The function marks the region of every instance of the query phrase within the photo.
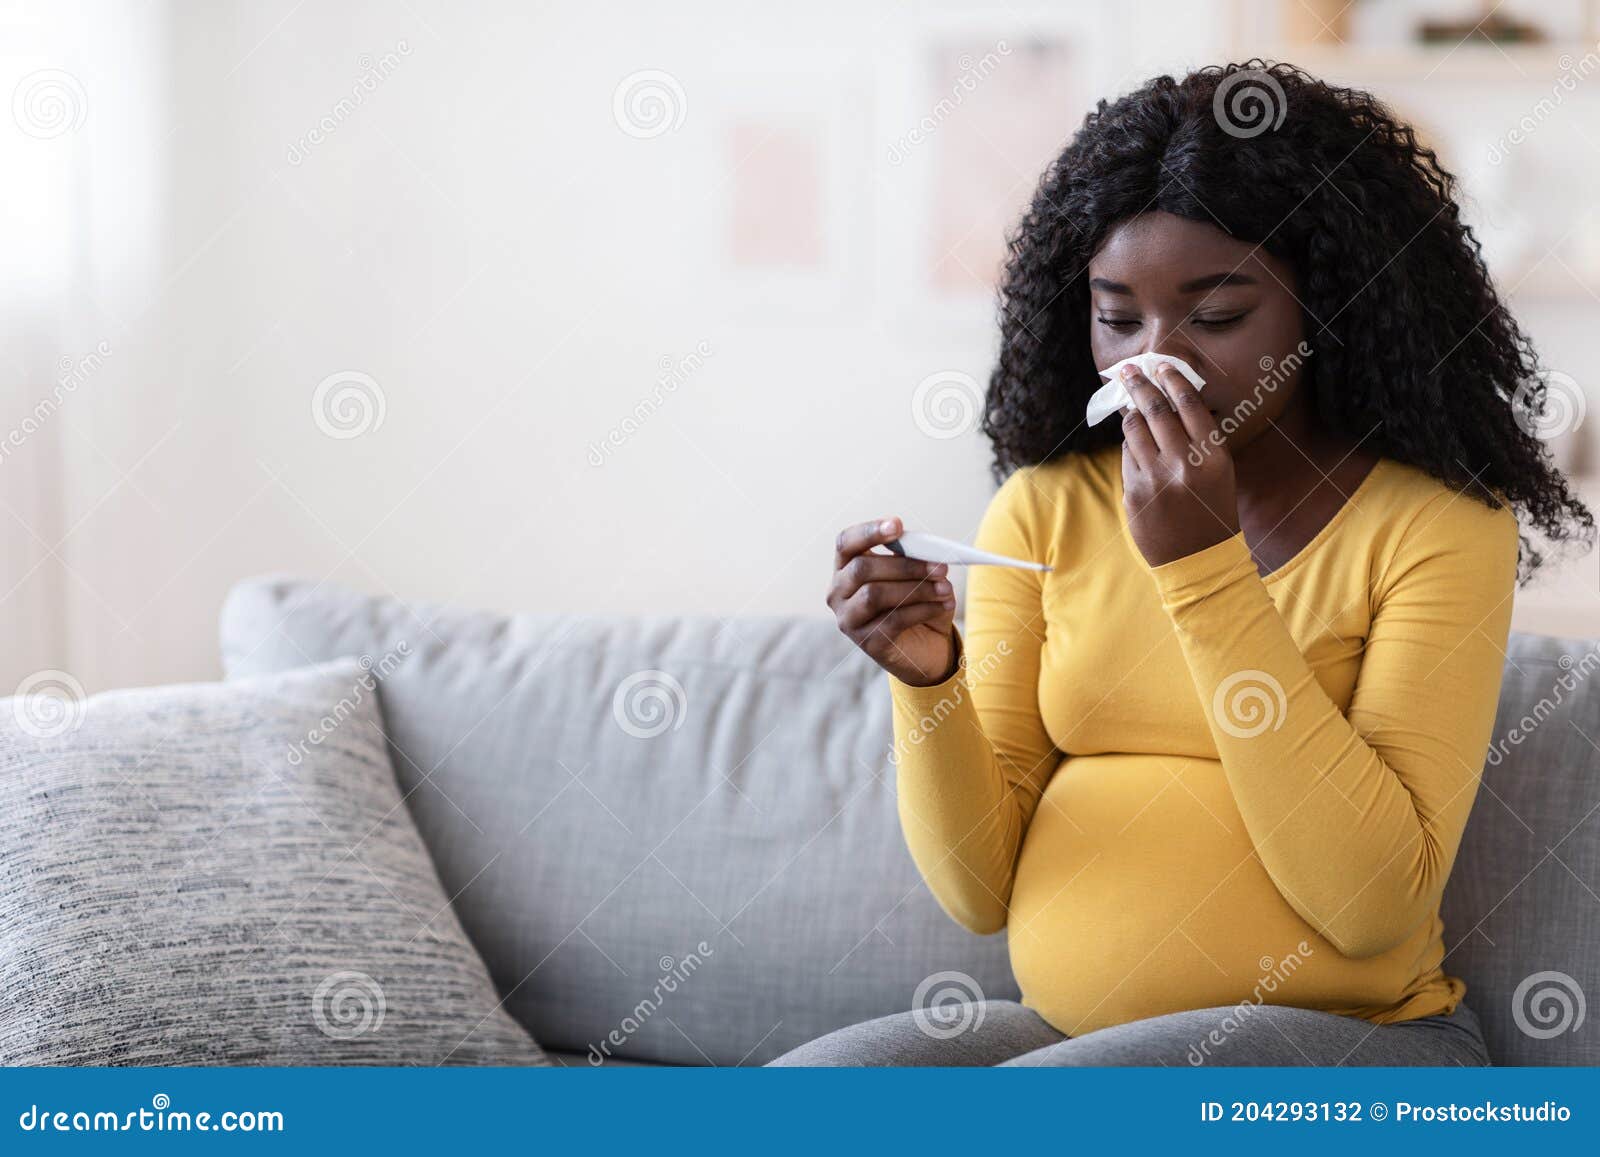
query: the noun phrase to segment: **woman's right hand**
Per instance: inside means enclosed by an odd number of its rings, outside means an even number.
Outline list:
[[[835,614],[840,630],[885,670],[907,684],[932,686],[950,677],[956,656],[954,635],[955,597],[945,564],[871,553],[870,548],[896,539],[903,531],[898,517],[849,526],[836,539],[835,568],[826,601]]]

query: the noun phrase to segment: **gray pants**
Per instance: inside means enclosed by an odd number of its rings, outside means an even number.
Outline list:
[[[1069,1038],[1021,1003],[992,999],[895,1014],[840,1029],[801,1046],[768,1063],[773,1066],[1405,1066],[1491,1065],[1477,1016],[1463,1003],[1452,1013],[1381,1026],[1358,1018],[1285,1006],[1248,1004],[1178,1012],[1113,1026]]]

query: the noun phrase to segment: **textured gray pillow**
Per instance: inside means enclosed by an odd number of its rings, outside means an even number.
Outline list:
[[[486,969],[460,925],[396,786],[368,661],[346,658],[277,674],[217,683],[112,691],[81,700],[0,698],[0,1065],[331,1064],[542,1064],[545,1054],[504,1011]]]

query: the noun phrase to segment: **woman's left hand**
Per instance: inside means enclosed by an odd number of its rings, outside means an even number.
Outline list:
[[[1233,536],[1240,530],[1235,487],[1234,464],[1223,437],[1200,392],[1176,369],[1165,363],[1156,370],[1166,394],[1134,366],[1123,382],[1137,408],[1124,410],[1122,460],[1125,508],[1134,540],[1151,568],[1199,551]]]

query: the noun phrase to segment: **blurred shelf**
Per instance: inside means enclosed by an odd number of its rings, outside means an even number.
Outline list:
[[[1433,79],[1478,81],[1551,83],[1576,67],[1596,46],[1580,41],[1504,45],[1470,42],[1452,46],[1447,44],[1373,45],[1302,43],[1285,43],[1258,52],[1262,57],[1294,64],[1321,78],[1338,81],[1364,81],[1415,82]],[[1584,75],[1576,72],[1575,79],[1585,79]]]
[[[1533,266],[1527,266],[1494,273],[1495,285],[1500,292],[1509,297],[1544,300],[1590,300],[1600,305],[1600,273],[1577,272],[1552,259]]]

